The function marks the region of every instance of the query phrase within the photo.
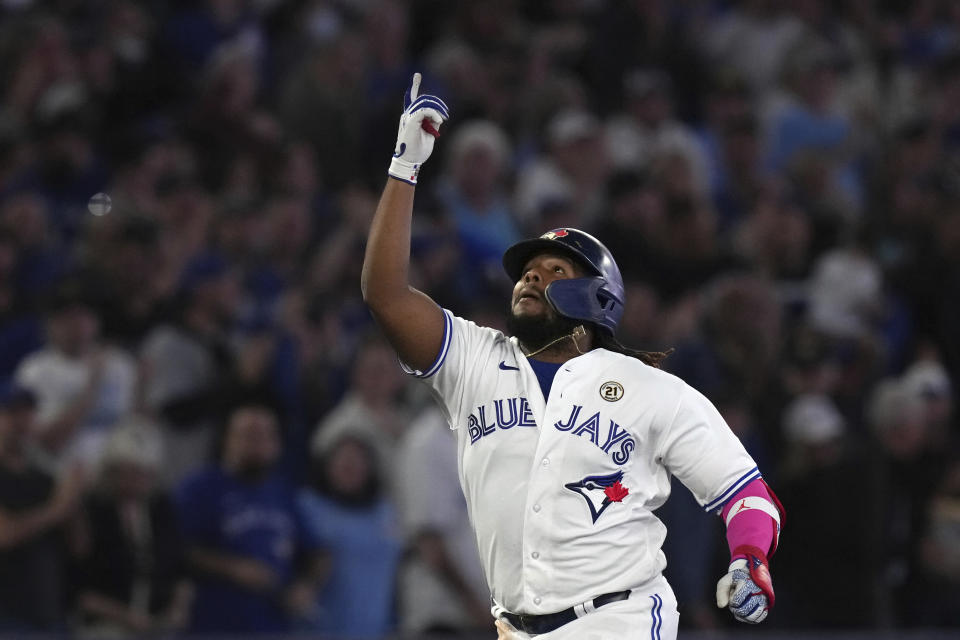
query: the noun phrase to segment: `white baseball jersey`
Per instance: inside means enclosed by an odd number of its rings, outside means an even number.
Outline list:
[[[537,378],[515,339],[445,312],[443,348],[428,371],[407,371],[427,381],[458,438],[459,472],[487,581],[495,602],[514,613],[541,614],[558,612],[602,594],[636,588],[657,577],[667,564],[661,549],[667,528],[652,514],[669,496],[671,473],[679,478],[707,511],[715,511],[742,487],[760,476],[753,460],[710,402],[682,380],[630,357],[598,348],[561,364],[546,402]]]

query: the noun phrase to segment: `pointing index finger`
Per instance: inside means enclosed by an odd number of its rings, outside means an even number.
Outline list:
[[[422,78],[421,74],[418,72],[413,75],[410,91],[410,101],[412,102],[416,100],[419,95],[419,88]]]

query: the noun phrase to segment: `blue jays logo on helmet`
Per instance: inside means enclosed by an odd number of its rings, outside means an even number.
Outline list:
[[[621,502],[630,491],[620,484],[624,474],[622,470],[611,474],[586,476],[578,482],[568,483],[564,485],[567,489],[579,494],[587,502],[594,524],[602,513],[614,502]]]
[[[550,283],[545,290],[546,298],[559,314],[568,318],[590,322],[613,334],[622,316],[624,308],[624,287],[621,273],[611,253],[601,242],[588,233],[572,228],[559,228],[548,231],[538,238],[522,241],[508,248],[503,257],[503,266],[512,280],[517,281],[522,277],[522,270],[528,260],[539,253],[556,252],[569,256],[583,266],[590,275],[586,277],[556,280]]]

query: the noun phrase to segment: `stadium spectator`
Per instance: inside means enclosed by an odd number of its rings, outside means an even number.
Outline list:
[[[500,261],[503,251],[521,238],[516,219],[505,192],[504,178],[511,161],[509,140],[501,128],[490,121],[473,121],[462,124],[455,134],[449,149],[448,175],[437,186],[437,195],[458,233],[463,261],[496,274],[487,279],[500,279]]]
[[[18,384],[32,391],[36,396],[38,404],[37,429],[45,453],[59,465],[76,460],[92,468],[98,462],[109,433],[120,418],[134,409],[138,380],[138,372],[135,361],[129,353],[100,339],[99,317],[89,294],[78,281],[66,281],[58,286],[46,308],[47,345],[22,360],[14,376]]]
[[[911,397],[920,400],[923,410],[925,421],[929,430],[929,441],[933,449],[950,447],[955,441],[958,435],[952,428],[954,413],[954,404],[951,378],[942,364],[936,357],[922,357],[914,361],[904,372],[901,378],[906,393]]]
[[[688,341],[677,345],[677,352],[665,361],[665,368],[676,372],[708,397],[722,395],[733,389],[744,395],[753,406],[761,402],[773,382],[771,376],[778,361],[782,322],[782,310],[778,303],[775,290],[769,280],[748,274],[737,274],[720,278],[712,283],[705,297],[699,332]]]
[[[716,131],[716,142],[713,150],[719,157],[717,162],[720,174],[714,181],[711,193],[714,205],[718,212],[718,225],[720,233],[729,234],[753,206],[758,195],[763,192],[765,179],[761,164],[761,154],[759,134],[759,124],[752,113],[727,117]]]
[[[188,630],[193,633],[281,633],[291,629],[290,613],[299,614],[311,603],[302,595],[313,591],[318,564],[295,499],[294,489],[277,474],[276,463],[281,453],[280,428],[273,412],[261,406],[247,405],[233,409],[227,417],[219,461],[200,469],[186,479],[176,493],[178,518],[181,524],[187,561],[194,575],[196,590]]]
[[[786,61],[783,71],[783,90],[770,95],[760,114],[764,130],[764,155],[767,168],[785,174],[798,185],[798,190],[811,203],[816,203],[823,225],[841,226],[855,221],[861,212],[863,197],[861,182],[856,174],[857,152],[853,127],[850,116],[837,104],[836,88],[842,79],[838,54],[829,44],[815,40],[798,42]]]
[[[216,255],[203,255],[192,260],[181,278],[178,310],[172,321],[159,324],[145,337],[140,354],[144,376],[144,407],[159,418],[168,458],[162,472],[162,482],[172,488],[186,475],[207,461],[210,456],[218,407],[217,402],[226,375],[233,367],[234,355],[225,334],[233,318],[239,295],[237,277],[228,264]]]
[[[922,560],[924,589],[920,607],[922,618],[927,625],[938,627],[960,627],[960,613],[955,605],[960,594],[960,462],[954,460],[949,466],[930,503],[922,544]]]
[[[355,116],[366,113],[364,78],[369,45],[356,30],[344,29],[335,32],[329,39],[312,43],[289,72],[280,89],[279,112],[282,124],[293,137],[309,142],[315,148],[322,182],[333,189],[339,189],[350,183],[355,175],[354,170],[363,165],[361,161],[364,142],[364,119]],[[336,154],[326,153],[325,149],[339,149]]]
[[[0,211],[0,223],[14,238],[17,244],[19,253],[15,280],[17,291],[20,295],[33,296],[54,286],[70,267],[70,253],[60,246],[58,235],[50,231],[46,202],[40,194],[33,192],[24,192],[8,198]]]
[[[724,229],[728,228],[744,208],[742,201],[750,197],[750,185],[760,167],[758,145],[756,139],[756,125],[751,93],[744,79],[731,69],[718,68],[706,88],[703,115],[695,131],[705,158],[709,192],[721,214]]]
[[[878,615],[884,625],[903,627],[917,626],[923,622],[919,612],[924,605],[920,569],[920,546],[929,502],[943,473],[947,451],[930,448],[928,426],[923,400],[908,392],[900,378],[886,378],[879,383],[869,399],[867,416],[879,445],[877,456],[878,476],[872,487],[880,508],[879,533],[881,546],[879,550],[881,600]]]
[[[703,40],[704,54],[708,59],[717,61],[723,66],[737,69],[756,91],[763,94],[775,83],[792,46],[798,41],[804,32],[802,21],[790,12],[784,4],[759,0],[751,0],[740,4],[709,22],[706,36]]]
[[[523,230],[544,228],[544,211],[558,203],[564,203],[566,216],[562,224],[579,228],[590,227],[599,216],[602,199],[602,189],[610,170],[602,124],[594,114],[582,108],[569,108],[552,116],[547,126],[545,149],[520,170],[517,177],[515,208]]]
[[[663,270],[662,241],[666,232],[666,203],[664,194],[649,173],[631,169],[621,169],[611,175],[606,185],[604,209],[606,214],[598,221],[595,230],[597,236],[607,239],[605,243],[611,251],[623,256],[620,261],[622,271],[632,277],[642,279],[655,286],[659,279],[657,275]]]
[[[151,423],[136,415],[122,419],[107,441],[97,483],[84,504],[86,531],[85,551],[78,564],[77,605],[82,635],[96,637],[167,633],[183,629],[187,624],[192,591],[185,572],[182,543],[172,500],[168,494],[156,488],[156,478],[164,460],[160,433]]]
[[[314,482],[312,487],[301,490],[298,501],[314,544],[324,552],[324,580],[315,593],[313,613],[304,626],[310,630],[331,636],[373,640],[387,637],[396,627],[395,597],[396,579],[401,548],[397,533],[396,511],[388,495],[369,434],[358,429],[342,433],[314,452],[313,462]]]
[[[625,99],[622,113],[611,116],[606,127],[606,144],[613,167],[652,170],[657,161],[668,155],[675,155],[681,160],[675,168],[689,175],[689,196],[703,196],[709,192],[708,159],[693,130],[675,117],[672,94],[672,84],[668,75],[660,69],[638,68],[627,72],[623,79]]]
[[[486,630],[489,626],[489,593],[479,560],[475,537],[469,521],[465,500],[461,491],[456,459],[456,437],[439,410],[431,407],[416,417],[403,439],[399,453],[400,492],[398,501],[407,552],[400,572],[399,585],[400,628],[406,633],[420,635]]]
[[[329,450],[334,442],[346,435],[360,436],[375,449],[375,460],[379,474],[390,487],[394,487],[397,464],[395,450],[410,422],[410,410],[407,400],[403,395],[408,383],[398,367],[395,355],[382,339],[372,336],[359,348],[350,375],[350,385],[339,404],[328,412],[315,429],[311,442],[311,449],[314,454]]]
[[[877,589],[879,536],[875,524],[878,518],[878,499],[872,488],[876,475],[873,462],[864,453],[863,443],[851,433],[834,402],[826,395],[809,393],[796,396],[786,407],[781,424],[786,445],[786,455],[778,481],[782,500],[789,500],[791,525],[802,544],[781,549],[776,556],[777,570],[784,575],[780,596],[784,605],[777,625],[790,628],[861,628],[877,617]],[[825,585],[818,581],[809,566],[816,562],[828,562],[837,579]],[[837,486],[859,497],[851,502],[844,493],[835,491]],[[842,528],[826,523],[845,522]],[[843,599],[844,606],[834,606],[838,599]]]
[[[19,260],[19,248],[14,237],[8,230],[0,228],[0,376],[6,384],[10,381],[18,365],[25,356],[41,348],[45,339],[41,317],[33,308],[30,298],[41,292],[19,292],[16,281],[16,272]]]
[[[732,240],[736,254],[750,263],[753,269],[777,281],[783,289],[788,290],[791,283],[795,285],[805,279],[810,269],[812,236],[812,227],[809,214],[781,185],[767,182],[754,185],[758,188],[751,195],[750,208],[742,212],[740,222],[732,231]]]
[[[146,335],[163,317],[169,296],[155,275],[163,263],[160,241],[161,225],[154,220],[141,215],[118,218],[97,217],[84,229],[82,276],[86,288],[96,291],[95,300],[100,314],[104,338],[132,351],[137,349]]]
[[[37,398],[26,388],[6,386],[0,399],[0,633],[22,634],[63,631],[67,621],[65,610],[68,591],[66,568],[68,553],[78,551],[78,516],[84,488],[84,472],[78,467],[72,467],[57,478],[40,466],[35,456],[37,445],[34,436]]]

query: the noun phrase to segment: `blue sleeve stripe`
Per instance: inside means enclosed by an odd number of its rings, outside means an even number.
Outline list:
[[[756,466],[743,475],[718,497],[703,507],[705,511],[709,512],[720,508],[734,495],[744,486],[750,482],[761,477],[761,475]]]
[[[443,310],[444,318],[444,324],[443,337],[441,349],[434,364],[425,372],[417,376],[421,378],[428,378],[435,374],[438,369],[442,366],[448,353],[451,340],[452,328],[452,322],[448,311]]]

